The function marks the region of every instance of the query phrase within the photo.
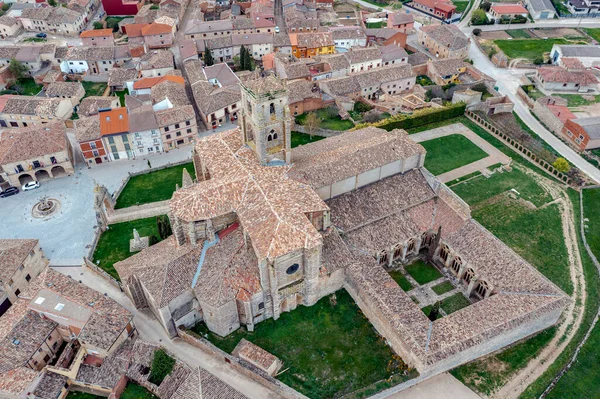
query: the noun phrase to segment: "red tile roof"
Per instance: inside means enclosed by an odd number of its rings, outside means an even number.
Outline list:
[[[99,113],[100,125],[100,131],[102,136],[107,135],[128,132],[129,120],[127,112],[127,108],[122,107],[111,110]]]
[[[165,81],[170,81],[184,85],[185,83],[184,78],[180,76],[168,75],[161,77],[153,77],[143,78],[135,82],[134,83],[133,88],[136,90],[143,89],[147,89]]]
[[[155,35],[160,34],[168,34],[172,32],[172,27],[168,25],[164,24],[157,23],[153,23],[151,24],[146,26],[141,29],[141,32],[143,36]]]
[[[492,10],[496,13],[501,15],[504,14],[526,14],[528,13],[527,9],[520,5],[516,4],[496,4],[491,7]]]
[[[99,29],[97,30],[88,30],[84,31],[80,34],[80,38],[98,37],[111,36],[112,36],[112,29]]]
[[[142,32],[143,28],[144,28],[150,24],[125,24],[124,27],[126,34],[130,37],[138,37],[143,36]]]

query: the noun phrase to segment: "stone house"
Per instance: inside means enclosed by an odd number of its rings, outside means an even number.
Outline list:
[[[23,26],[20,20],[6,15],[0,16],[0,38],[5,39],[9,37],[13,37],[20,33],[23,28]]]
[[[467,57],[470,44],[470,39],[465,36],[456,25],[440,24],[442,25],[434,25],[422,26],[419,31],[418,42],[428,50],[432,54],[439,58],[459,58],[463,59]]]
[[[364,30],[367,37],[367,45],[376,43],[380,44],[388,40],[399,33],[402,33],[397,30],[392,28],[368,28]]]
[[[242,338],[232,352],[232,355],[237,357],[249,363],[271,376],[275,376],[282,367],[284,365],[280,359],[258,346],[243,338]]]
[[[110,162],[110,159],[101,136],[99,118],[97,108],[94,115],[79,119],[74,122],[75,136],[80,148],[81,153],[88,167],[99,164]]]
[[[343,55],[348,59],[350,66],[349,73],[361,72],[381,67],[382,63],[382,56],[379,47],[370,47],[366,48],[352,49]]]
[[[73,108],[69,99],[38,97],[15,95],[4,95],[0,97],[0,127],[25,127],[47,123],[57,120],[65,120],[70,118],[73,112]]]
[[[85,117],[98,114],[99,110],[116,108],[120,106],[119,97],[115,96],[91,96],[83,99],[77,108],[78,115],[81,117]]]
[[[414,8],[420,11],[433,16],[438,19],[445,20],[451,18],[454,13],[455,13],[456,7],[451,1],[447,0],[415,0],[412,4]]]
[[[581,151],[589,149],[594,149],[600,147],[600,117],[588,117],[584,118],[570,119],[565,122],[562,132],[564,137],[579,150]]]
[[[254,34],[235,34],[231,36],[231,40],[233,49],[233,56],[239,55],[243,45],[251,55],[255,60],[260,61],[264,55],[268,54],[273,52],[273,35],[269,33],[258,33]]]
[[[25,30],[30,31],[39,32],[54,33],[64,35],[79,35],[79,32],[85,27],[87,14],[63,7],[44,7],[40,8],[24,9],[20,19]]]
[[[169,50],[154,50],[141,57],[139,64],[142,77],[155,77],[166,76],[175,69],[174,64],[173,53]]]
[[[387,131],[372,127],[352,131],[292,149],[290,141],[291,120],[285,83],[270,75],[256,74],[241,81],[242,105],[239,128],[204,137],[196,144],[194,155],[197,183],[185,177],[183,187],[175,192],[169,204],[173,236],[115,265],[126,291],[138,308],[150,308],[172,337],[177,333],[176,327],[202,320],[213,333],[226,336],[244,324],[251,332],[259,321],[278,317],[300,305],[311,306],[322,297],[345,287],[371,323],[403,360],[422,374],[435,375],[500,349],[556,323],[570,298],[472,218],[468,205],[423,168],[426,151],[402,130]],[[471,305],[432,322],[387,273],[394,261],[406,263],[423,255],[458,288]]]
[[[90,47],[72,47],[68,49],[60,64],[61,71],[68,74],[105,76],[107,79],[111,70],[116,66],[115,55],[116,47],[110,47],[92,46]]]
[[[22,63],[27,69],[25,75],[32,76],[50,62],[54,59],[55,48],[55,44],[48,44],[46,45],[32,45],[4,46],[0,47],[0,66],[7,66],[13,58]]]
[[[118,68],[114,68],[109,72],[107,84],[111,91],[113,93],[117,91],[125,90],[127,82],[134,81],[140,77],[140,71],[136,68],[129,68],[122,67]]]
[[[112,29],[98,29],[96,30],[86,30],[82,32],[79,36],[82,42],[82,46],[115,46],[114,37]]]
[[[592,72],[584,70],[571,71],[561,67],[553,66],[545,66],[537,69],[535,76],[535,83],[547,92],[576,92],[585,93],[598,91],[598,80]]]
[[[19,295],[27,290],[30,283],[34,279],[42,272],[49,262],[36,239],[0,239],[0,250],[3,254],[0,260],[0,285],[4,298],[0,298],[0,316],[6,312],[11,305],[16,303]]]
[[[110,161],[122,159],[130,159],[134,158],[134,153],[132,149],[132,144],[129,138],[129,116],[126,107],[119,107],[111,110],[101,111],[98,113],[100,132],[104,147],[107,151]]]
[[[53,98],[69,99],[73,107],[77,106],[85,95],[85,90],[81,82],[54,82],[47,85],[44,91],[46,97]]]
[[[63,121],[57,121],[41,125],[35,125],[24,128],[5,130],[0,137],[0,166],[4,172],[3,178],[14,186],[19,186],[34,180],[40,181],[74,174],[72,149],[66,135],[66,129]]]
[[[401,47],[393,44],[389,44],[381,47],[380,49],[382,61],[382,66],[404,64],[408,64],[408,53]]]
[[[129,139],[132,144],[132,151],[134,156],[142,156],[146,154],[160,153],[163,152],[163,145],[159,128],[152,105],[144,105],[129,112],[129,129],[130,137]]]
[[[165,80],[151,87],[150,96],[154,111],[162,110],[179,106],[187,105],[191,104],[190,100],[187,93],[185,84],[169,80]]]
[[[387,23],[387,27],[397,30],[403,33],[411,33],[414,29],[414,18],[412,14],[405,13],[401,12],[392,13],[388,14]]]
[[[365,33],[363,29],[359,27],[332,27],[328,29],[331,33],[336,48],[349,49],[359,47],[365,47],[367,43],[367,38]]]
[[[185,145],[193,143],[198,131],[195,113],[192,105],[176,106],[162,110],[156,111],[156,119],[159,127],[164,149],[166,151]]]
[[[335,53],[335,44],[331,32],[312,32],[308,33],[290,33],[289,36],[292,48],[292,54],[297,58],[311,58],[317,55],[331,54]]]
[[[312,82],[305,80],[298,80],[288,83],[289,99],[289,105],[290,111],[294,116],[319,109],[323,108],[327,105],[323,100],[323,96],[318,88],[313,86]]]

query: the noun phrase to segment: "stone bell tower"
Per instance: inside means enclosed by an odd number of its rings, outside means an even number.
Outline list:
[[[285,82],[271,74],[257,71],[251,76],[241,82],[241,97],[242,109],[240,123],[244,142],[254,149],[261,164],[266,165],[275,165],[291,162],[291,116],[288,103],[288,92]]]

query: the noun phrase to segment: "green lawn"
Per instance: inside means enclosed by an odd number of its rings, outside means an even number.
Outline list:
[[[599,42],[600,42],[600,28],[584,28],[586,29],[582,29],[595,40]]]
[[[426,75],[418,75],[416,79],[416,83],[422,86],[427,86],[434,85],[434,82]]]
[[[422,285],[435,280],[442,277],[442,274],[433,266],[424,262],[421,260],[417,260],[417,261],[405,267],[406,272],[412,276],[418,284]]]
[[[503,39],[494,41],[497,46],[509,57],[514,59],[519,58],[523,58],[533,60],[537,57],[549,52],[554,44],[565,44],[569,42],[562,38],[556,38],[554,39],[520,39],[514,40]]]
[[[510,172],[498,173],[486,178],[482,176],[451,188],[472,207],[472,216],[567,293],[571,293],[573,289],[569,273],[568,258],[562,233],[562,226],[558,206],[554,204],[542,209],[533,209],[515,200],[499,195],[513,188],[520,193],[520,197],[539,206],[552,200],[535,181],[532,177],[515,168]]]
[[[310,135],[303,133],[295,131],[291,131],[291,147],[293,148],[306,144],[324,139],[326,137],[314,135],[311,137]]]
[[[92,394],[83,392],[75,391],[71,391],[67,394],[66,399],[105,399],[105,397]]]
[[[94,96],[102,96],[107,87],[107,83],[97,82],[89,82],[83,81],[81,82],[85,90],[85,94],[84,99],[85,97]]]
[[[445,314],[450,314],[455,312],[470,305],[472,303],[466,298],[465,298],[463,294],[459,292],[441,301],[441,308],[447,313]]]
[[[386,23],[385,21],[381,21],[379,22],[371,23],[367,23],[365,24],[367,29],[374,29],[386,27]]]
[[[121,107],[124,107],[125,105],[125,95],[129,94],[128,88],[124,90],[120,91],[114,91],[114,95],[115,93],[119,98]]]
[[[389,272],[390,275],[398,284],[404,291],[409,291],[413,288],[411,283],[408,280],[401,272],[397,270],[394,270]]]
[[[109,225],[109,229],[102,233],[92,259],[101,268],[115,278],[119,279],[118,274],[112,265],[133,255],[129,250],[129,240],[133,238],[133,229],[136,228],[141,237],[154,235],[160,240],[157,226],[156,217],[142,219]]]
[[[44,38],[31,37],[23,40],[23,42],[31,42],[36,43],[45,42],[48,40]]]
[[[484,158],[489,155],[464,136],[459,134],[454,134],[419,143],[428,151],[425,160],[425,168],[435,175],[439,175]]]
[[[509,379],[512,374],[526,366],[531,359],[535,358],[542,348],[546,346],[556,333],[556,326],[543,331],[528,340],[522,341],[500,353],[467,364],[459,367],[451,371],[452,375],[468,386],[488,396],[497,389],[503,386]]]
[[[344,131],[352,128],[355,125],[349,120],[343,120],[338,115],[332,116],[334,112],[329,109],[320,109],[315,111],[321,123],[320,124],[320,128],[324,129],[340,131]],[[303,125],[307,115],[309,115],[306,113],[299,115],[295,118],[296,124]]]
[[[241,338],[245,338],[275,355],[283,361],[285,371],[276,378],[310,398],[336,398],[390,377],[404,368],[401,362],[394,361],[397,357],[377,333],[345,290],[340,290],[331,296],[323,298],[311,307],[300,306],[294,311],[282,314],[278,320],[269,319],[257,324],[254,333],[241,328],[224,338],[209,333],[204,324],[197,324],[193,330],[204,336],[226,352],[231,352]],[[399,382],[410,377],[399,378]]]
[[[600,216],[599,212],[600,208],[600,189],[585,189],[583,193],[584,217],[589,220],[585,224],[585,235],[592,251],[597,258],[600,258]]]
[[[552,0],[552,4],[553,4],[555,8],[558,13],[563,15],[567,15],[571,14],[571,13],[567,7],[563,2],[562,0]]]
[[[432,289],[437,295],[441,295],[448,292],[453,290],[455,288],[450,281],[446,281],[442,283],[432,287]]]
[[[121,395],[119,399],[158,399],[158,397],[153,394],[145,388],[132,382],[128,382],[127,386]]]
[[[506,30],[506,33],[510,35],[513,38],[520,39],[524,39],[531,38],[531,37],[528,33],[528,32],[523,29],[509,29],[511,30]]]
[[[117,199],[115,207],[117,209],[138,205],[167,200],[171,198],[177,184],[181,187],[182,183],[182,172],[185,167],[193,179],[195,179],[195,171],[192,161],[185,164],[171,167],[146,174],[131,177],[123,190]]]
[[[20,95],[34,96],[38,94],[42,90],[43,86],[35,83],[34,78],[23,78],[16,81],[16,83],[9,87],[12,90],[16,90]]]
[[[575,94],[560,94],[556,93],[552,96],[557,96],[567,99],[567,107],[576,107],[583,106],[600,103],[600,95],[596,95],[592,101],[584,99],[581,95]]]
[[[453,0],[453,2],[452,2],[456,7],[455,13],[463,13],[467,8],[469,4],[469,1],[459,1]]]

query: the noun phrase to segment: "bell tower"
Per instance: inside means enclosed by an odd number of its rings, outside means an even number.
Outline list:
[[[284,81],[271,74],[266,74],[262,72],[255,72],[254,74],[241,82],[241,98],[242,108],[240,124],[244,142],[254,149],[261,164],[266,165],[278,165],[291,162],[291,116],[288,103],[289,101],[287,87]]]

